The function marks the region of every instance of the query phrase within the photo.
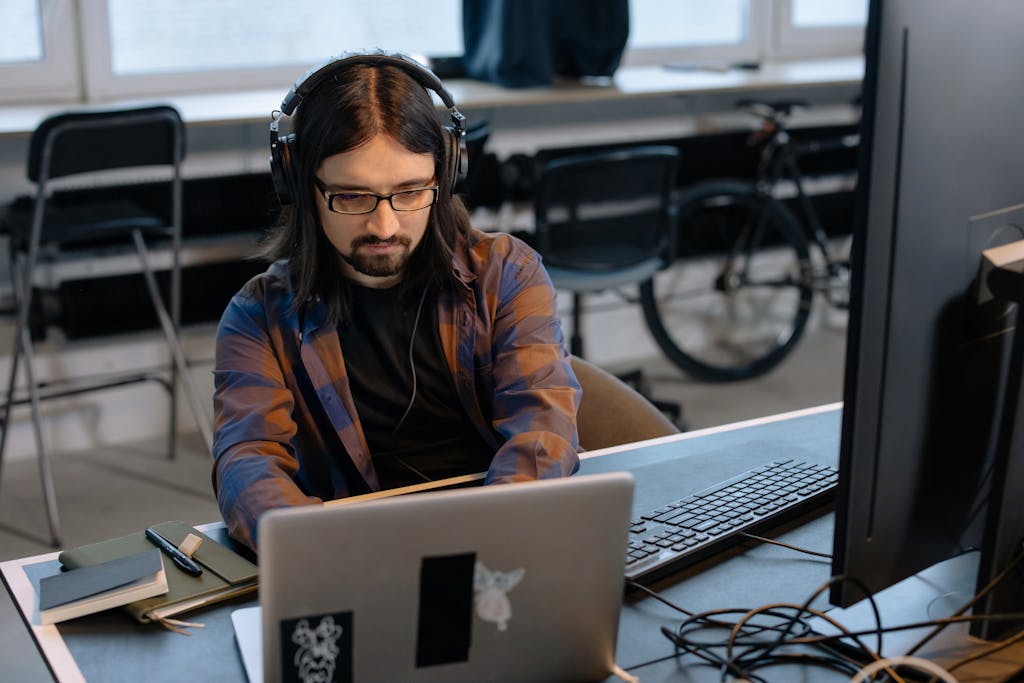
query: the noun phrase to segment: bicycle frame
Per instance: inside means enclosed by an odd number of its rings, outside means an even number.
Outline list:
[[[849,267],[848,260],[835,258],[829,246],[828,237],[814,204],[805,189],[798,159],[803,155],[848,148],[851,144],[845,139],[822,142],[818,141],[799,144],[793,141],[779,115],[768,116],[759,114],[764,120],[763,128],[752,136],[750,143],[761,146],[755,186],[758,193],[773,201],[781,201],[774,191],[782,180],[791,182],[795,188],[800,225],[810,245],[814,245],[820,254],[824,265],[824,271],[818,279],[822,282],[816,288],[825,293],[831,303],[839,305],[826,285],[830,279]]]
[[[770,137],[762,143],[761,154],[758,168],[756,186],[758,191],[777,200],[774,191],[779,182],[784,180],[793,182],[796,192],[802,225],[808,238],[821,252],[827,265],[831,261],[831,256],[827,246],[827,235],[811,200],[804,188],[803,180],[798,161],[800,154],[820,150],[814,145],[798,145],[793,142],[787,130],[777,122],[772,122],[773,129],[770,133]]]

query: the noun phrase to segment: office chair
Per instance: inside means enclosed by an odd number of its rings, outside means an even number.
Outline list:
[[[40,401],[145,381],[159,381],[170,393],[169,457],[174,457],[177,385],[179,378],[207,447],[212,450],[212,430],[190,378],[177,333],[180,305],[180,261],[182,210],[182,160],[184,153],[184,128],[178,112],[168,105],[132,109],[59,113],[42,121],[30,138],[27,177],[35,186],[31,212],[11,211],[5,219],[10,239],[11,268],[16,309],[16,324],[8,381],[0,424],[0,464],[14,406],[29,404],[51,537],[55,546],[59,546],[59,522],[49,457],[43,441]],[[42,383],[37,376],[30,325],[40,264],[68,245],[125,242],[135,249],[147,289],[172,356],[169,372],[144,372],[127,375],[83,377]],[[169,199],[165,214],[126,200],[63,204],[54,197],[51,182],[60,179],[88,182],[103,178],[122,168],[164,167]],[[173,262],[170,277],[170,311],[161,297],[145,241],[145,237],[170,239]],[[20,395],[16,388],[20,360],[24,360],[25,386]]]
[[[658,408],[630,386],[601,368],[579,357],[571,356],[570,362],[582,389],[581,403],[577,415],[577,423],[580,445],[587,450],[592,450],[635,442],[680,433],[678,427]]]
[[[535,247],[541,255],[555,288],[572,291],[570,354],[583,358],[582,307],[584,295],[643,283],[671,261],[674,250],[674,204],[672,200],[678,164],[678,151],[675,147],[651,145],[562,156],[539,162],[534,190]],[[681,407],[674,403],[654,401],[657,406],[675,419],[681,419]],[[644,392],[644,383],[642,372],[636,371],[619,377]]]

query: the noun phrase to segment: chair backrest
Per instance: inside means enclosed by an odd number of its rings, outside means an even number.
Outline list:
[[[536,247],[549,265],[591,271],[606,271],[626,268],[656,256],[669,257],[673,248],[675,213],[672,198],[678,168],[678,150],[672,146],[651,145],[559,157],[542,163],[538,171],[534,202]]]
[[[638,392],[608,372],[581,358],[572,355],[571,365],[582,387],[582,398],[576,419],[581,447],[591,450],[640,441],[678,433],[679,429],[660,411]]]
[[[156,165],[179,165],[184,156],[185,142],[182,120],[176,109],[166,104],[148,107],[112,110],[63,112],[49,117],[40,123],[30,139],[27,171],[28,179],[34,183],[77,174],[121,168]]]

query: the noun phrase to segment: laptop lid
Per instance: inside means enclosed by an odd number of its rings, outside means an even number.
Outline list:
[[[633,488],[632,476],[622,472],[402,496],[347,505],[290,508],[267,513],[260,521],[260,603],[262,608],[263,670],[265,681],[414,681],[602,681],[612,671],[623,588],[624,563]]]

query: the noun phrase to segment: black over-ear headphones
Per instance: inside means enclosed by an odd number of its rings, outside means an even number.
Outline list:
[[[390,65],[403,70],[426,89],[435,92],[450,111],[450,123],[443,127],[446,142],[445,159],[446,171],[453,191],[457,181],[464,179],[468,166],[465,139],[466,119],[456,108],[452,96],[433,72],[405,55],[397,54],[356,54],[333,58],[322,65],[312,69],[299,79],[284,98],[279,111],[273,112],[270,125],[271,171],[276,192],[282,204],[291,204],[298,195],[298,175],[293,156],[296,145],[295,132],[280,136],[279,125],[282,117],[292,115],[308,94],[337,70],[355,64],[365,64],[373,66]]]

